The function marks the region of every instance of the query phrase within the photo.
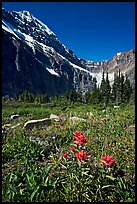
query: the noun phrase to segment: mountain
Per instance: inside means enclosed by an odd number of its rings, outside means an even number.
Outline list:
[[[12,96],[23,91],[27,90],[34,93],[40,93],[47,94],[50,96],[57,94],[62,94],[70,90],[74,90],[84,92],[92,89],[94,82],[91,74],[85,67],[73,52],[59,41],[56,36],[47,26],[37,19],[27,11],[15,12],[15,11],[11,13],[2,8],[2,60],[3,58],[2,67],[2,94]]]
[[[133,49],[129,50],[131,51],[124,52],[120,52],[115,54],[113,58],[109,60],[105,60],[100,62],[96,62],[90,61],[84,59],[80,59],[82,64],[86,66],[88,70],[92,72],[92,77],[94,72],[94,77],[95,75],[97,79],[98,77],[98,84],[100,84],[102,78],[99,76],[102,76],[102,71],[104,71],[104,73],[108,72],[109,80],[110,80],[110,84],[112,85],[114,80],[114,73],[118,72],[119,69],[124,76],[127,75],[133,87],[135,87],[135,53]]]
[[[27,90],[34,93],[39,93],[46,94],[50,96],[58,94],[63,94],[67,91],[73,91],[75,90],[84,94],[84,93],[88,91],[92,91],[96,78],[99,85],[102,77],[102,70],[109,70],[109,75],[110,77],[115,70],[116,66],[116,62],[112,59],[109,63],[104,61],[97,63],[78,58],[73,51],[68,48],[59,41],[54,33],[44,24],[27,11],[23,11],[17,12],[14,11],[10,13],[3,8],[2,11],[2,94],[12,96],[12,97],[21,92]],[[128,63],[121,60],[119,65],[123,63],[124,68]],[[127,59],[131,61],[130,57]],[[133,65],[135,58],[133,58]]]

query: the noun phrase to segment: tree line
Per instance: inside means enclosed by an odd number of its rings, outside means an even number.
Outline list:
[[[106,78],[105,80],[104,73],[103,71],[102,78],[102,79],[100,87],[97,87],[96,82],[95,84],[92,93],[89,93],[89,92],[85,94],[85,98],[87,103],[97,104],[102,103],[106,105],[110,104],[110,103],[119,105],[121,104],[125,104],[129,103],[131,97],[133,98],[134,93],[134,89],[133,89],[129,79],[128,80],[127,73],[125,77],[124,77],[123,73],[122,75],[119,69],[118,73],[115,73],[114,76],[114,82],[111,88],[110,83],[110,82],[108,78],[108,73],[106,74]]]
[[[65,94],[61,95],[57,95],[49,98],[48,95],[44,94],[34,94],[27,91],[24,92],[16,96],[15,99],[19,101],[28,102],[35,103],[33,102],[40,103],[46,103],[52,101],[63,101],[67,103],[69,102],[72,103],[76,103],[76,102],[93,104],[94,105],[99,104],[103,104],[107,106],[109,104],[114,104],[118,105],[122,104],[126,104],[130,102],[130,100],[134,101],[134,97],[135,91],[132,87],[127,75],[124,78],[119,69],[118,73],[114,73],[114,82],[111,88],[110,83],[108,76],[108,73],[106,73],[106,79],[103,71],[102,76],[101,85],[97,87],[97,81],[94,81],[94,85],[93,90],[89,91],[91,92],[86,92],[84,96],[82,94],[75,91],[76,90],[71,91],[67,91]]]

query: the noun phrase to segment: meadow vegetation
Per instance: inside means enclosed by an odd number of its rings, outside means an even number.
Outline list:
[[[2,201],[5,202],[135,202],[135,132],[130,130],[130,125],[135,126],[135,110],[134,103],[120,106],[115,109],[112,104],[106,106],[103,104],[97,105],[78,102],[75,103],[68,100],[55,100],[44,103],[37,102],[31,103],[14,100],[2,100],[2,124],[5,129],[9,128],[4,139],[2,146]],[[51,125],[47,127],[35,128],[31,130],[24,130],[23,125],[26,121],[33,119],[49,118],[51,114],[61,115],[62,113],[66,116],[58,121],[52,120]],[[29,138],[33,136],[37,136],[47,143],[43,148],[37,143],[32,143]],[[70,120],[70,116],[74,116],[85,119],[81,121],[74,121]],[[19,119],[11,121],[10,116],[13,114],[19,114]],[[19,123],[22,124],[10,132],[10,127]]]

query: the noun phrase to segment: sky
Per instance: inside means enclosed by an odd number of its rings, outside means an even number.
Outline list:
[[[116,53],[129,51],[131,49],[135,49],[135,2],[2,2],[2,7],[11,12],[14,11],[19,11],[26,10],[30,12],[33,16],[37,18],[45,24],[55,33],[57,38],[67,47],[73,51],[77,56],[76,57],[97,62],[104,60],[110,60]]]

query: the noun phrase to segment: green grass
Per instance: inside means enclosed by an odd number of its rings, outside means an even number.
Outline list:
[[[7,133],[6,139],[2,147],[2,202],[16,202],[20,201],[27,202],[80,202],[135,202],[135,181],[133,178],[135,174],[135,132],[125,131],[129,126],[135,124],[135,111],[134,106],[127,106],[116,109],[112,107],[106,107],[105,112],[102,111],[103,107],[97,107],[84,104],[72,104],[57,106],[53,103],[41,104],[30,104],[12,101],[10,102],[3,102],[2,107],[2,116],[3,124],[11,123],[11,126],[20,123],[24,124],[25,120],[49,117],[51,113],[59,115],[63,113],[73,116],[81,117],[87,119],[84,121],[71,122],[68,118],[59,122],[52,121],[51,127],[35,128],[31,131],[26,131],[21,126]],[[73,143],[73,132],[79,130],[87,137],[88,141],[83,147],[89,158],[82,165],[75,157],[69,148]],[[112,167],[111,171],[102,165],[101,157],[105,155],[112,155],[116,162]],[[30,142],[29,137],[34,135],[47,142],[44,148],[40,148],[38,144]],[[10,120],[11,114],[20,114],[20,119],[13,121]],[[63,153],[68,151],[71,157],[70,159],[63,159]],[[87,112],[92,112],[91,117]],[[77,149],[80,150],[81,146],[77,146]]]

